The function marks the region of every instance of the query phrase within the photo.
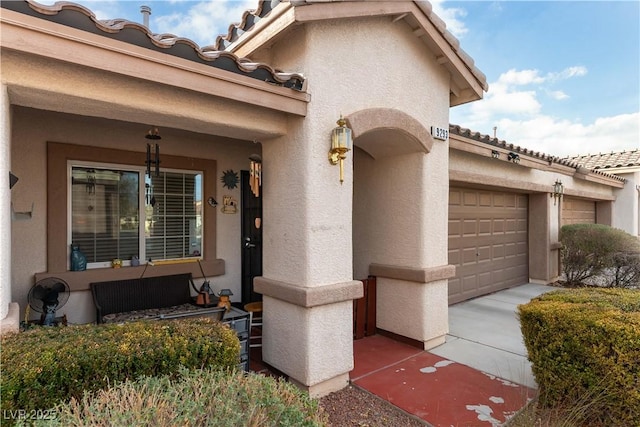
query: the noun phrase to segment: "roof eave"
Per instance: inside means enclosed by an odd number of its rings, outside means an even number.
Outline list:
[[[182,58],[153,51],[125,42],[110,39],[78,29],[3,8],[0,18],[0,25],[2,29],[1,47],[26,54],[50,58],[80,65],[86,67],[133,77],[139,77],[137,70],[142,68],[133,66],[122,67],[123,60],[127,59],[140,64],[145,63],[150,67],[174,69],[175,73],[152,73],[156,82],[178,87],[184,80],[183,74],[191,74],[204,82],[201,84],[202,92],[214,96],[279,110],[288,113],[304,116],[311,96],[307,93],[293,90],[191,61]],[[247,89],[240,95],[230,88],[239,85]],[[107,54],[114,56],[112,60],[105,60]],[[49,49],[41,49],[46,43]],[[220,90],[223,86],[227,90]]]
[[[447,30],[443,21],[433,13],[425,2],[399,2],[395,1],[379,2],[312,2],[308,1],[281,2],[249,29],[236,38],[226,49],[242,57],[249,57],[259,49],[272,44],[292,27],[309,22],[332,19],[341,19],[374,16],[388,16],[393,22],[403,20],[412,28],[414,35],[426,44],[429,49],[434,53],[439,64],[451,74],[450,106],[455,106],[481,99],[488,88],[485,75],[474,65],[473,59],[460,48],[458,40]]]
[[[462,128],[456,125],[450,125],[450,149],[462,151],[485,157],[492,158],[492,152],[496,151],[500,159],[506,158],[509,153],[519,154],[519,166],[535,169],[552,171],[576,178],[617,188],[623,188],[626,180],[618,176],[598,170],[588,170],[566,159],[562,159],[544,153],[532,151],[498,139]]]

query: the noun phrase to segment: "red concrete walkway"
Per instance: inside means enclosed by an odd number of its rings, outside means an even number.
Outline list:
[[[535,394],[534,390],[496,377],[380,335],[375,335],[354,342],[354,369],[350,375],[354,384],[388,401],[394,405],[436,427],[473,427],[500,426],[524,406]]]

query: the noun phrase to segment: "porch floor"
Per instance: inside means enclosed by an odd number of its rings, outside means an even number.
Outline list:
[[[379,334],[354,341],[354,369],[349,373],[352,384],[375,395],[432,426],[491,427],[503,425],[520,410],[537,394],[522,340],[516,313],[517,305],[528,302],[531,298],[555,288],[546,286],[527,284],[449,307],[449,321],[451,330],[446,343],[429,351],[425,351]],[[260,348],[253,348],[250,370],[276,376],[286,376],[273,370],[262,362]]]
[[[354,354],[355,366],[350,375],[353,384],[372,393],[435,427],[443,426],[498,426],[503,424],[524,406],[536,394],[534,389],[505,380],[383,336],[375,335],[354,342]]]

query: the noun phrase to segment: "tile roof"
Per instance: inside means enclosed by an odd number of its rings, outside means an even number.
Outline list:
[[[567,158],[563,158],[521,147],[493,137],[469,130],[458,125],[450,124],[449,126],[450,134],[454,134],[460,136],[472,139],[476,141],[484,143],[488,145],[510,150],[520,155],[524,155],[546,161],[550,164],[555,163],[576,169],[589,169],[592,173],[614,179],[620,181],[626,181],[625,179],[611,173],[605,172],[597,168],[592,168],[578,162],[574,159]]]
[[[233,23],[229,25],[227,34],[217,36],[216,41],[213,46],[216,50],[224,50],[239,38],[244,33],[252,29],[255,24],[270,13],[275,6],[281,2],[281,0],[259,0],[257,9],[247,10],[243,13],[241,22],[237,23]]]
[[[215,49],[222,50],[227,49],[229,46],[239,39],[241,35],[251,30],[255,24],[270,13],[279,3],[288,2],[295,6],[303,6],[309,4],[322,3],[326,3],[328,0],[259,0],[259,6],[254,10],[248,10],[243,13],[241,22],[230,25],[227,34],[218,36],[214,45]],[[460,42],[451,32],[446,29],[446,23],[432,11],[431,4],[427,1],[413,1],[425,14],[434,26],[452,48],[482,86],[483,90],[488,91],[488,84],[486,80],[486,75],[475,65],[475,61],[460,46]],[[332,1],[344,1],[342,0],[329,0]]]
[[[204,64],[216,68],[243,75],[266,82],[300,91],[303,87],[304,77],[298,73],[288,73],[275,70],[266,64],[254,62],[244,58],[240,58],[232,53],[216,49],[212,46],[200,48],[194,41],[169,34],[154,34],[146,27],[138,23],[122,19],[98,20],[93,12],[81,5],[68,2],[57,2],[53,5],[49,6],[39,4],[32,0],[22,1],[1,1],[0,7],[96,34]]]
[[[626,151],[605,153],[592,154],[570,157],[571,160],[589,169],[607,169],[640,166],[640,149],[635,149],[630,151]]]

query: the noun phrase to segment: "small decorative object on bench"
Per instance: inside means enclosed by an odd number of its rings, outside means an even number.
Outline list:
[[[221,320],[225,310],[214,308],[204,308],[194,305],[190,291],[192,284],[192,278],[190,273],[182,274],[98,282],[91,283],[90,287],[96,308],[96,323],[132,321],[132,320],[206,316]]]
[[[219,298],[218,307],[225,307],[227,312],[231,309],[230,296],[234,295],[233,294],[230,289],[223,289],[219,292],[218,296]]]

